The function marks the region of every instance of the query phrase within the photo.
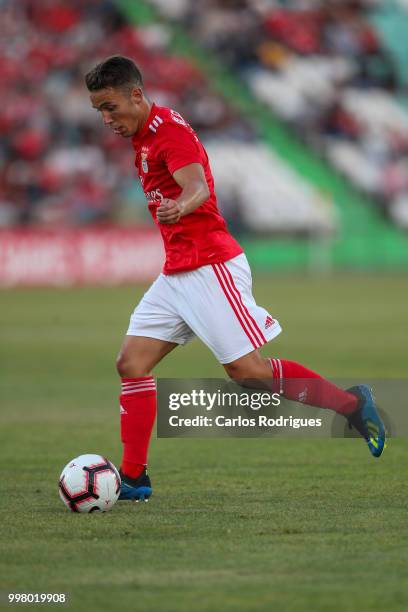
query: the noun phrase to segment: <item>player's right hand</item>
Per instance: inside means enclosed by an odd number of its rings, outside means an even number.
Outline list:
[[[181,217],[182,211],[180,204],[175,200],[164,198],[163,199],[156,211],[156,214],[158,222],[164,224],[173,224],[177,222]]]

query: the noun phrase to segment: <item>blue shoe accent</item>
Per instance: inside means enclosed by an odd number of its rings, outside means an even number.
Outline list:
[[[379,457],[382,453],[385,447],[385,442],[386,436],[384,424],[378,412],[372,391],[368,385],[358,385],[346,390],[357,397],[359,401],[357,411],[348,416],[349,426],[354,426],[365,439],[371,454],[375,457]]]
[[[131,479],[120,472],[121,480],[121,490],[118,500],[147,501],[152,494],[152,489],[150,479],[145,469],[139,477],[135,479]]]
[[[118,499],[121,500],[147,501],[152,494],[152,488],[144,486],[138,487],[132,487],[123,482],[122,483],[121,488],[121,492]]]

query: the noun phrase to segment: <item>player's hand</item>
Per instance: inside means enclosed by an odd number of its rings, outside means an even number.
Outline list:
[[[180,219],[182,212],[182,207],[177,201],[170,199],[163,198],[156,212],[158,222],[164,224],[172,224],[176,223]]]

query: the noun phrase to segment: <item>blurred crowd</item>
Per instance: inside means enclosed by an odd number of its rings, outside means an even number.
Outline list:
[[[122,139],[103,127],[97,112],[91,108],[88,93],[84,84],[84,74],[99,61],[110,55],[123,54],[132,57],[142,69],[147,90],[157,103],[176,107],[183,114],[188,108],[188,119],[204,134],[219,132],[251,135],[251,130],[245,121],[236,116],[224,99],[212,92],[207,82],[189,60],[169,55],[167,49],[169,34],[164,26],[154,25],[138,29],[128,24],[112,0],[0,0],[0,84],[2,103],[0,109],[0,226],[37,223],[42,224],[69,224],[102,222],[130,217],[141,220],[147,218],[146,203],[133,169],[133,153],[130,141]]]
[[[97,112],[91,108],[83,75],[101,59],[117,53],[132,57],[141,68],[149,96],[158,103],[178,109],[207,142],[222,142],[219,164],[234,151],[244,150],[234,144],[237,140],[252,145],[253,164],[260,164],[275,184],[285,184],[287,170],[270,155],[268,159],[250,123],[235,111],[232,104],[215,92],[191,59],[172,54],[169,50],[171,31],[165,20],[138,28],[128,23],[114,0],[0,0],[0,85],[2,100],[0,111],[0,226],[27,224],[73,224],[131,220],[144,222],[148,217],[144,195],[134,173],[132,145],[103,127]],[[408,114],[396,101],[399,85],[393,62],[368,19],[369,11],[381,4],[381,0],[199,0],[150,0],[165,18],[182,24],[194,39],[217,55],[223,63],[239,74],[258,98],[267,104],[305,140],[359,187],[382,202],[389,209],[405,211],[408,226]],[[249,176],[231,184],[223,171],[215,171],[225,183],[219,185],[227,216],[239,224],[241,204],[253,189]],[[292,198],[297,201],[304,194],[304,228],[314,204],[315,194],[310,194],[300,182]],[[270,184],[263,186],[271,205],[271,225],[281,209],[284,218],[282,191],[274,197]],[[324,227],[331,225],[325,212],[320,220]]]
[[[392,58],[370,18],[373,12],[382,8],[389,0],[207,0],[193,3],[183,0],[151,0],[167,18],[184,24],[196,39],[206,48],[217,54],[221,61],[240,74],[257,97],[268,105],[293,128],[300,137],[324,156],[360,189],[377,199],[391,215],[408,226],[408,114],[407,85],[402,87]],[[408,10],[407,0],[394,0],[403,9]],[[398,100],[402,97],[405,107]]]

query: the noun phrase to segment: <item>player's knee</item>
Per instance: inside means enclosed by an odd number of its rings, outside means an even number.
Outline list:
[[[118,374],[122,377],[126,377],[126,375],[128,364],[128,360],[125,354],[121,352],[117,357],[116,362],[116,367]]]
[[[229,377],[233,380],[237,380],[238,381],[248,377],[248,369],[241,364],[237,362],[233,362],[225,365],[224,364],[224,368]]]
[[[125,352],[120,352],[117,358],[116,363],[117,372],[121,378],[136,378],[150,375],[150,373],[138,359],[132,358]]]
[[[224,367],[229,377],[233,380],[240,382],[249,379],[257,379],[266,377],[265,368],[266,360],[259,354],[253,354],[245,358],[242,358],[228,364],[224,364]],[[266,371],[269,372],[268,367]]]

